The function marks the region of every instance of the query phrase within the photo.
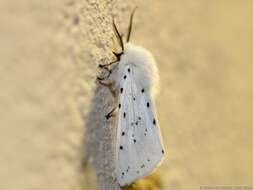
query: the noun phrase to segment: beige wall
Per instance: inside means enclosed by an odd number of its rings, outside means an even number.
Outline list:
[[[130,12],[137,4],[138,8],[136,16],[132,41],[142,45],[152,51],[157,61],[161,77],[161,91],[157,101],[158,114],[167,152],[167,158],[153,178],[138,182],[137,186],[141,189],[148,185],[153,189],[198,189],[202,186],[253,186],[252,164],[253,158],[252,148],[253,102],[253,74],[252,53],[253,47],[252,1],[221,0],[207,1],[196,0],[192,1],[153,1],[149,0],[113,1],[96,0],[92,1],[67,0],[45,1],[5,1],[0,4],[0,55],[1,59],[0,74],[0,122],[1,126],[0,139],[0,189],[11,190],[95,189],[95,174],[91,167],[87,165],[86,160],[93,161],[96,169],[103,169],[104,164],[108,167],[103,174],[107,175],[113,166],[105,160],[97,164],[96,154],[100,159],[108,146],[103,146],[103,142],[112,140],[114,130],[97,127],[105,125],[100,121],[92,123],[89,111],[98,104],[93,97],[93,92],[96,87],[97,64],[111,60],[112,35],[111,16],[116,17],[121,31],[126,31]],[[91,144],[84,159],[81,158],[86,149],[82,141]],[[86,136],[84,136],[85,127],[93,126],[97,128],[86,129]],[[107,104],[100,102],[104,110],[108,108]],[[113,177],[104,180],[113,182]],[[109,93],[102,90],[99,95]],[[100,140],[92,144],[94,139]],[[88,118],[92,125],[87,124]]]

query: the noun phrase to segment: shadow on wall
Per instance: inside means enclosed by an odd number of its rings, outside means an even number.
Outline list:
[[[114,135],[116,132],[114,125],[113,126],[114,120],[106,120],[105,115],[106,112],[111,109],[109,105],[113,105],[113,100],[111,95],[109,91],[104,87],[97,83],[96,86],[91,104],[90,110],[86,118],[84,118],[86,122],[85,131],[84,141],[84,146],[83,150],[86,150],[84,158],[83,163],[91,164],[92,168],[94,168],[96,175],[97,182],[97,186],[101,188],[98,189],[117,189],[117,184],[114,179],[112,175],[114,171],[114,151],[113,147],[114,143]],[[85,169],[90,168],[85,166],[84,171],[86,173]]]

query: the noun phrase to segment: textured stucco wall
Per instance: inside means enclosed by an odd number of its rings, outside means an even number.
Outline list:
[[[251,1],[228,1],[224,0],[204,1],[199,0],[193,1],[167,1],[135,0],[127,1],[91,0],[87,1],[75,0],[33,1],[6,1],[1,1],[0,22],[0,55],[1,59],[0,74],[0,141],[0,189],[9,190],[46,190],[101,189],[118,189],[113,172],[113,142],[115,129],[111,123],[106,123],[103,116],[111,107],[111,97],[108,91],[96,84],[95,79],[98,73],[97,64],[109,62],[112,58],[112,37],[111,16],[115,17],[121,31],[126,31],[130,12],[134,7],[138,6],[133,29],[132,41],[144,46],[153,52],[159,67],[161,78],[161,91],[157,101],[158,115],[165,144],[168,154],[164,163],[152,176],[138,182],[131,188],[140,189],[191,189],[198,189],[202,186],[239,186],[252,185],[253,178],[251,168],[253,159],[252,148],[252,98],[253,94],[252,83],[253,78],[252,49],[252,9],[253,5]]]

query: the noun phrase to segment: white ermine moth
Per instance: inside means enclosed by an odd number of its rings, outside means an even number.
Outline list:
[[[116,104],[114,109],[105,116],[108,120],[117,109],[116,118],[117,131],[116,144],[116,158],[115,163],[117,180],[121,186],[132,183],[137,179],[144,177],[154,170],[161,161],[165,154],[159,128],[159,125],[155,108],[154,100],[159,84],[159,77],[156,63],[151,53],[142,47],[133,44],[129,42],[132,26],[133,17],[135,10],[131,14],[126,41],[125,44],[113,20],[113,27],[118,40],[121,46],[121,52],[113,52],[117,59],[117,60],[105,65],[99,65],[100,68],[108,71],[108,75],[104,77],[98,77],[98,81],[103,85],[109,87],[115,99]]]

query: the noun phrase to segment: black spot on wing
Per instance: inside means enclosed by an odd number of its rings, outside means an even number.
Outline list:
[[[120,149],[123,150],[123,146],[120,146]]]
[[[157,120],[153,119],[153,124],[156,125],[156,121]]]
[[[125,134],[125,132],[122,132],[122,136],[126,135]]]
[[[119,109],[121,108],[121,104],[118,105]]]
[[[164,154],[164,150],[162,148],[162,154]]]
[[[144,87],[141,91],[143,94],[145,90],[144,91]]]
[[[147,107],[151,106],[150,105],[148,101],[147,103]]]
[[[130,73],[130,68],[128,68],[128,72]]]
[[[126,79],[127,77],[125,74],[123,78]]]
[[[124,111],[123,115],[124,119],[126,117],[126,113]]]
[[[123,93],[123,88],[120,88],[120,93]]]
[[[136,143],[136,139],[132,140],[135,142],[133,143]]]

